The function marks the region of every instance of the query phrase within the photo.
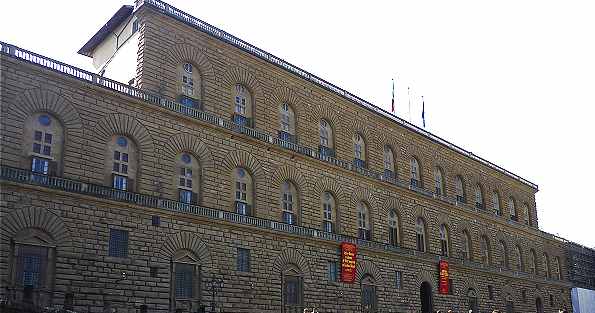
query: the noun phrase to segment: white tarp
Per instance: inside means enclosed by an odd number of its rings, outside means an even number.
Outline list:
[[[592,290],[580,288],[573,288],[571,292],[573,311],[575,313],[595,313],[595,290]]]

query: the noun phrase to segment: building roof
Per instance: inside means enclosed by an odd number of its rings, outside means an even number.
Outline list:
[[[255,46],[191,15],[168,4],[160,0],[137,0],[135,11],[144,6],[149,7],[161,13],[191,26],[215,38],[238,48],[256,57],[279,67],[301,78],[311,82],[352,102],[395,123],[428,139],[480,163],[509,177],[537,191],[538,185],[513,173],[446,140],[430,132],[404,120],[369,102],[317,76]]]
[[[99,44],[104,41],[107,36],[126,19],[131,16],[134,10],[134,7],[130,5],[124,5],[114,14],[106,24],[102,26],[100,30],[90,39],[85,43],[83,47],[79,49],[78,53],[85,56],[92,57],[92,53]]]

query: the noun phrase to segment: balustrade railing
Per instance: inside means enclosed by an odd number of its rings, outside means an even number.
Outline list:
[[[46,187],[52,189],[86,195],[116,201],[129,203],[146,207],[152,207],[170,211],[194,215],[211,219],[252,226],[264,229],[277,231],[306,237],[317,238],[337,242],[347,242],[354,243],[361,247],[373,250],[390,252],[438,261],[441,255],[425,252],[419,252],[413,249],[396,246],[386,243],[370,240],[365,240],[340,234],[325,232],[321,230],[269,220],[201,206],[188,204],[176,201],[143,194],[119,190],[104,186],[68,179],[40,174],[17,168],[6,166],[0,166],[0,181],[5,181]],[[530,277],[528,274],[493,268],[480,263],[462,259],[449,258],[449,262],[493,272],[505,272],[517,276]]]

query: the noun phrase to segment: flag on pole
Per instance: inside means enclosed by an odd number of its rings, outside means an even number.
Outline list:
[[[408,109],[409,121],[411,124],[411,100],[410,91],[410,87],[408,87]]]
[[[392,79],[392,105],[391,103],[392,108],[392,110],[391,108],[393,115],[395,112],[395,107],[394,90],[394,79]]]
[[[425,104],[423,96],[422,97],[422,117],[423,127],[425,128],[426,124],[425,126]]]

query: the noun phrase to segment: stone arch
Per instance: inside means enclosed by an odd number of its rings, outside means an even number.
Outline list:
[[[289,87],[285,86],[277,86],[273,91],[269,99],[269,107],[272,108],[272,112],[275,112],[275,117],[278,118],[278,114],[276,108],[282,103],[288,103],[290,107],[294,110],[296,135],[305,135],[307,132],[304,126],[304,120],[305,116],[304,111],[304,106],[303,102],[296,92]]]
[[[212,64],[211,63],[206,54],[206,48],[201,48],[188,43],[178,43],[169,47],[167,57],[163,61],[161,65],[163,67],[169,62],[170,64],[175,66],[185,61],[190,62],[196,66],[197,66],[203,78],[207,78],[210,83],[215,83],[215,76]]]
[[[430,226],[432,225],[430,224],[435,224],[433,219],[432,218],[428,209],[420,205],[416,205],[413,210],[411,218],[412,218],[412,221],[410,221],[410,225],[415,225],[415,221],[416,222],[418,217],[422,217],[423,218],[426,225],[426,228]]]
[[[295,167],[288,164],[284,165],[280,166],[272,173],[271,180],[272,186],[276,187],[282,185],[280,184],[286,180],[289,180],[295,183],[297,187],[300,194],[305,194],[307,191],[307,183],[305,178],[301,174]]]
[[[380,131],[376,132],[377,136],[375,136],[376,140],[373,142],[376,147],[380,151],[384,151],[384,146],[387,145],[393,150],[393,154],[395,166],[396,167],[398,160],[402,157],[402,153],[400,149],[401,145],[395,138],[393,135],[389,135],[389,132],[385,131]]]
[[[323,192],[328,191],[332,192],[336,198],[340,207],[345,207],[349,203],[347,194],[343,190],[340,183],[336,180],[327,176],[324,176],[317,180],[312,191],[315,195],[319,199]]]
[[[206,144],[194,135],[187,133],[180,133],[169,138],[162,150],[163,159],[167,160],[168,164],[172,164],[178,154],[185,151],[191,153],[199,160],[201,167],[212,169],[214,168],[214,163],[212,155]]]
[[[16,123],[17,130],[24,130],[27,119],[35,113],[47,113],[51,115],[59,121],[62,127],[64,132],[63,151],[62,156],[68,154],[80,159],[82,148],[81,140],[72,140],[72,138],[83,138],[83,125],[81,119],[77,110],[66,97],[51,90],[39,88],[25,90],[22,94],[17,96],[15,100],[10,102],[9,109]],[[14,153],[20,156],[22,149],[22,133],[19,133],[18,143],[20,143],[17,148],[19,151]],[[70,164],[62,161],[62,168],[67,169]]]
[[[72,235],[67,227],[61,217],[47,209],[39,208],[29,207],[14,211],[13,211],[1,219],[0,238],[3,243],[7,243],[20,231],[29,228],[39,229],[44,231],[51,236],[54,241],[60,246],[72,247]]]
[[[477,294],[479,298],[481,290],[478,286],[477,281],[473,278],[463,278],[461,281],[460,286],[457,291],[458,291],[458,295],[461,297],[465,297],[465,299],[467,295],[467,291],[470,289],[474,289],[477,293]]]
[[[258,182],[263,182],[265,178],[265,173],[263,168],[258,160],[251,154],[247,152],[238,150],[230,154],[223,160],[222,164],[222,168],[229,172],[237,167],[241,167],[245,168],[250,171],[254,178]]]
[[[82,133],[83,126],[78,112],[74,106],[63,96],[55,92],[45,89],[38,88],[27,90],[20,95],[11,107],[11,115],[15,116],[18,121],[22,124],[32,114],[39,112],[46,112],[55,116],[64,126],[69,132]]]
[[[374,210],[376,209],[376,199],[372,193],[368,188],[364,188],[360,187],[356,188],[352,191],[351,202],[352,207],[356,207],[356,206],[359,201],[363,201],[367,203],[373,211]]]
[[[126,136],[135,142],[139,152],[138,166],[139,172],[137,179],[142,185],[142,176],[155,177],[154,172],[157,167],[155,163],[156,158],[155,153],[155,149],[152,136],[144,125],[140,121],[133,117],[122,113],[114,113],[105,116],[94,124],[87,132],[86,137],[92,139],[95,143],[99,144],[97,153],[102,155],[106,144],[113,135],[121,135]],[[153,190],[152,182],[145,181],[144,186],[145,191]],[[93,162],[91,159],[86,162]],[[103,157],[100,162],[104,162]],[[86,166],[96,166],[88,164]]]
[[[375,281],[376,285],[382,285],[384,281],[382,273],[378,267],[370,260],[358,260],[356,267],[356,280],[361,282],[361,279],[367,275],[369,275],[373,277]]]
[[[272,266],[273,272],[281,274],[284,268],[288,265],[293,265],[299,268],[302,272],[305,278],[312,279],[311,275],[310,266],[306,258],[297,250],[288,248],[283,250],[274,261]]]
[[[422,269],[421,269],[416,272],[415,277],[415,285],[417,289],[424,282],[428,282],[432,288],[433,291],[437,286],[438,286],[437,281],[436,275],[430,271]]]
[[[316,104],[311,107],[313,128],[317,135],[319,131],[318,129],[321,118],[325,120],[330,124],[333,132],[333,145],[336,149],[338,142],[338,134],[343,133],[341,123],[339,117],[339,109],[334,110],[332,105],[325,101],[321,101],[320,103]],[[315,144],[318,145],[318,143]]]
[[[157,257],[164,262],[170,262],[177,251],[183,249],[191,251],[199,258],[201,264],[204,265],[215,267],[214,260],[212,259],[210,251],[208,247],[196,234],[186,231],[182,231],[169,235],[158,249],[157,252]]]
[[[222,81],[222,86],[226,93],[230,93],[232,88],[236,84],[241,84],[247,88],[250,92],[254,101],[253,106],[253,117],[256,118],[260,117],[259,111],[265,111],[264,102],[264,93],[261,84],[255,74],[252,73],[245,69],[236,66],[232,66],[223,75],[221,79]],[[228,110],[231,114],[233,112],[233,108],[230,104]],[[232,103],[230,97],[230,102],[224,102],[227,103]]]
[[[205,85],[216,86],[216,78],[212,64],[208,58],[206,52],[206,48],[198,47],[186,42],[181,42],[170,46],[167,50],[167,55],[162,59],[160,71],[163,77],[161,82],[171,83],[175,84],[180,79],[176,77],[178,65],[184,62],[188,62],[194,65],[199,71],[203,84],[200,85],[202,98],[203,103],[205,99],[204,94],[207,89]],[[175,92],[170,96],[174,97],[177,96],[177,92]]]

